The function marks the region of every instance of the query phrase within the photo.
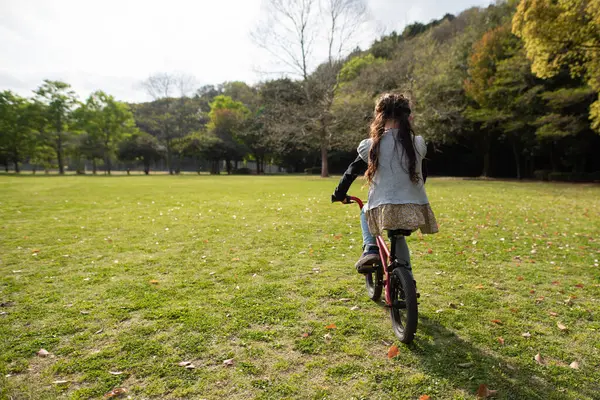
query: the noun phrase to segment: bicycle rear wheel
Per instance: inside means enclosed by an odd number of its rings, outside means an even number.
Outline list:
[[[401,266],[393,270],[390,277],[390,295],[392,303],[390,310],[392,325],[395,334],[401,342],[407,344],[412,342],[416,333],[418,320],[418,309],[416,288],[411,273],[405,268]]]
[[[368,295],[370,299],[376,302],[380,299],[382,293],[383,287],[383,271],[381,265],[377,265],[375,271],[371,272],[365,274],[365,282]]]

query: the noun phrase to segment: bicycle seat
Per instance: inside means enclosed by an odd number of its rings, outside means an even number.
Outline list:
[[[408,230],[400,229],[396,229],[398,230],[390,230],[388,231],[388,235],[389,237],[398,236],[410,236],[412,233],[412,231]]]

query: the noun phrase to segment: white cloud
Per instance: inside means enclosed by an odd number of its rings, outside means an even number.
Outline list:
[[[0,90],[11,89],[28,96],[44,79],[60,79],[70,83],[82,98],[97,89],[102,89],[123,100],[142,101],[147,97],[137,86],[140,81],[155,72],[182,72],[196,76],[199,83],[218,83],[228,80],[242,80],[254,82],[261,78],[256,67],[270,63],[264,54],[256,49],[248,34],[259,18],[261,0],[171,0],[167,2],[154,0],[104,0],[100,2],[87,0],[1,0],[0,5],[0,53],[2,57],[0,68]],[[471,5],[486,5],[489,1],[426,1],[369,0],[375,24],[385,26],[388,30],[401,30],[405,23],[420,20],[426,22],[447,12],[456,12]],[[367,46],[375,36],[362,39],[363,47]]]

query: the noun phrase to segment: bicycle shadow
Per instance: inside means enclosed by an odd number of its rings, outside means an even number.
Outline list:
[[[543,378],[533,361],[533,354],[531,367],[508,362],[495,356],[492,350],[477,347],[461,338],[451,331],[438,323],[420,315],[417,338],[408,348],[419,358],[423,371],[447,380],[456,388],[464,391],[469,394],[475,394],[480,384],[486,384],[490,390],[498,390],[496,399],[564,399],[567,395],[552,383]],[[594,388],[580,389],[579,395],[591,398],[597,393]],[[466,362],[473,364],[465,366]]]

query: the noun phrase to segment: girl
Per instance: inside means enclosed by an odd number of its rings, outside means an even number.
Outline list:
[[[348,168],[332,196],[332,201],[348,202],[347,192],[355,178],[364,172],[369,186],[368,201],[361,213],[361,226],[363,237],[363,254],[355,265],[359,273],[371,272],[373,264],[379,262],[379,254],[375,236],[382,235],[383,231],[400,229],[412,231],[419,229],[425,234],[433,234],[439,230],[424,188],[426,177],[422,170],[423,160],[427,149],[424,139],[420,136],[415,136],[411,126],[411,112],[409,101],[405,96],[397,94],[384,94],[378,99],[370,129],[370,138],[362,141],[358,147],[358,157]],[[405,238],[401,236],[397,240],[396,254],[399,261],[405,263],[410,271],[410,257]]]

